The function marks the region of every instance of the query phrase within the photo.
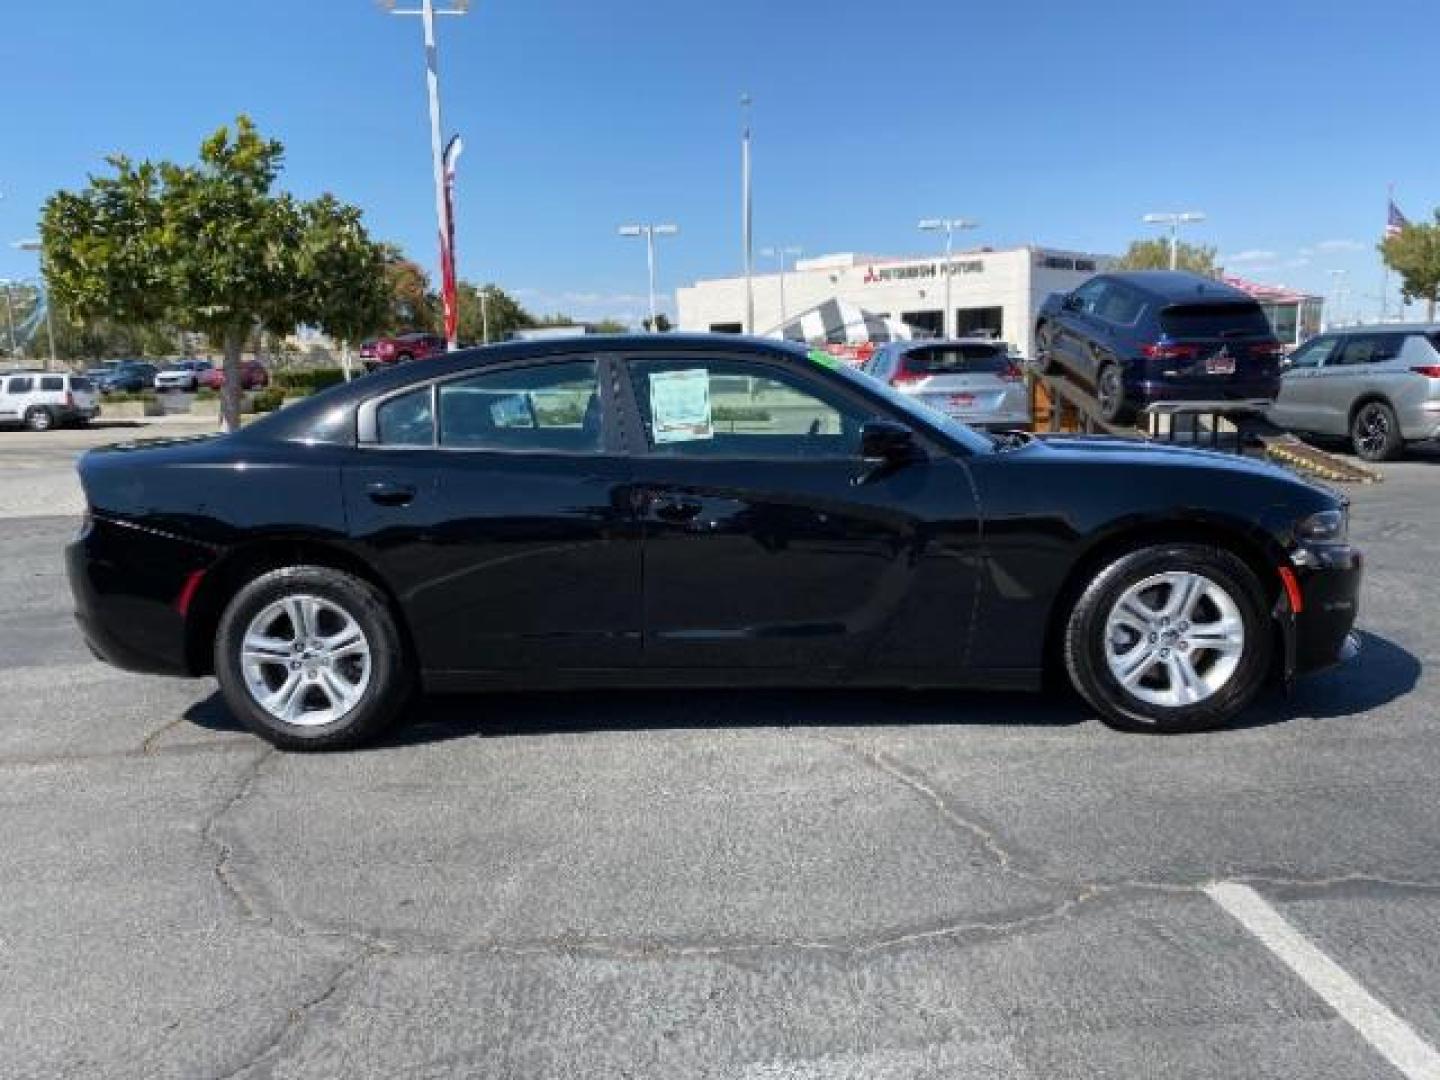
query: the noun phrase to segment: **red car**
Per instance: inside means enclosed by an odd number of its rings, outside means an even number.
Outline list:
[[[264,388],[270,383],[268,370],[256,360],[242,360],[240,368],[241,389],[252,390]],[[197,378],[197,383],[201,386],[215,390],[221,389],[225,381],[223,366],[218,365],[201,373]]]
[[[446,339],[442,336],[427,332],[413,332],[394,336],[383,337],[362,343],[359,353],[361,362],[367,370],[442,355],[446,350]]]

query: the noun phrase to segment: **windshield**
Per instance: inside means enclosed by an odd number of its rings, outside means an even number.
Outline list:
[[[868,376],[847,365],[840,364],[831,369],[842,378],[872,394],[877,394],[899,412],[932,428],[938,429],[973,453],[989,453],[995,450],[994,442],[973,429],[941,412],[925,405],[916,397],[900,393],[884,382]]]

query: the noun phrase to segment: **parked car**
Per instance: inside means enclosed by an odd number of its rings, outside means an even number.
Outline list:
[[[1118,726],[1169,732],[1211,727],[1232,719],[1267,682],[1335,663],[1351,654],[1362,559],[1348,544],[1346,502],[1276,466],[1188,448],[1103,439],[982,435],[824,354],[779,341],[671,334],[508,344],[455,354],[336,386],[226,436],[125,444],[85,453],[79,464],[87,523],[66,554],[80,625],[94,652],[122,668],[179,675],[215,674],[231,711],[263,737],[285,748],[341,747],[372,739],[400,716],[413,690],[610,685],[855,685],[1033,687],[1057,663],[1101,716]]]
[[[168,365],[156,374],[154,384],[157,391],[168,391],[177,390],[193,392],[199,388],[201,376],[213,369],[209,360],[180,360]]]
[[[100,409],[94,384],[87,376],[37,371],[23,371],[0,374],[0,424],[23,424],[35,431],[45,431],[57,426],[82,425],[99,415]]]
[[[1306,342],[1293,354],[1283,374],[1279,394],[1268,415],[1276,424],[1305,434],[1349,438],[1358,457],[1371,462],[1390,460],[1402,453],[1406,444],[1440,437],[1440,324],[1359,327],[1327,332]]]
[[[99,379],[98,386],[102,393],[127,392],[136,392],[154,388],[158,369],[154,364],[142,361],[126,361],[118,365],[111,371]]]
[[[892,342],[879,346],[860,369],[930,407],[974,427],[1001,429],[1028,428],[1032,422],[1031,405],[1022,370],[1006,343],[986,338]]]
[[[1093,385],[1102,418],[1115,423],[1126,422],[1137,409],[1164,403],[1212,404],[1231,410],[1265,410],[1278,394],[1282,347],[1260,305],[1246,293],[1209,278],[1185,272],[1145,271],[1101,274],[1067,294],[1053,294],[1044,302],[1035,327],[1035,354],[1042,372],[1064,367]]]
[[[446,352],[447,342],[443,336],[426,332],[414,332],[391,337],[383,337],[362,343],[359,353],[360,361],[368,372],[378,368],[441,355]]]
[[[240,366],[240,382],[242,390],[252,390],[261,389],[269,385],[270,377],[268,371],[262,363],[254,360],[242,360]],[[198,381],[200,386],[215,390],[221,389],[225,383],[225,376],[223,365],[214,365],[199,374]]]

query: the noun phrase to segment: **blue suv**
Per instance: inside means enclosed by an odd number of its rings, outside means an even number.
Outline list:
[[[1279,392],[1282,347],[1260,305],[1244,292],[1207,277],[1186,272],[1140,271],[1108,273],[1093,277],[1068,294],[1052,294],[1043,305],[1036,323],[1035,354],[1042,371],[1049,373],[1063,367],[1094,386],[1102,417],[1109,422],[1127,422],[1137,409],[1171,402],[1228,410],[1265,410]]]

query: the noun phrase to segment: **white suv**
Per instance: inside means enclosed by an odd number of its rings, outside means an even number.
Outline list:
[[[0,372],[0,424],[23,423],[33,431],[44,431],[63,424],[83,424],[99,415],[100,409],[94,383],[86,376],[38,371]]]

